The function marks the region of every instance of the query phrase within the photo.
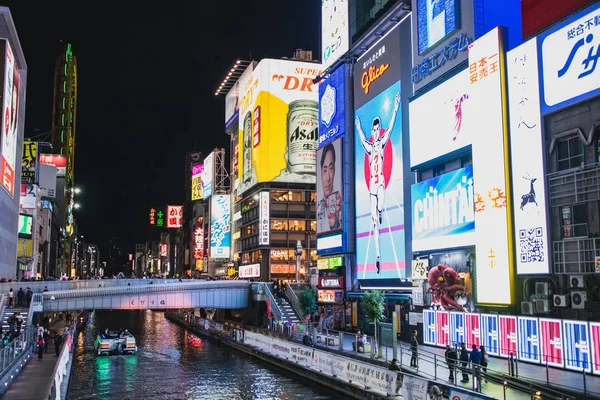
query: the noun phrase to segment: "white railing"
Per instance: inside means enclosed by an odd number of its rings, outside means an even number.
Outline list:
[[[280,320],[282,316],[281,311],[267,283],[261,283],[260,282],[259,287],[263,287],[265,296],[266,296],[270,303],[271,312],[273,316],[276,320]]]
[[[50,392],[47,397],[57,400],[60,400],[61,392],[61,385],[67,373],[67,366],[70,358],[70,354],[73,350],[73,337],[76,330],[76,322],[69,329],[65,329],[65,334],[63,334],[63,345],[53,372],[53,384]]]
[[[600,163],[589,164],[582,167],[567,171],[560,171],[553,173],[547,175],[548,183],[548,188],[550,205],[554,207],[582,202],[596,201],[600,199]]]
[[[600,256],[600,238],[575,238],[573,239],[568,239],[553,242],[553,265],[554,273],[559,274],[579,274],[596,273],[596,256]]]

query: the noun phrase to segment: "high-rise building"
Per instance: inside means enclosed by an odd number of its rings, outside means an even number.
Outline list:
[[[63,230],[62,272],[68,272],[74,267],[70,264],[71,256],[71,239],[74,232],[74,219],[73,215],[74,203],[74,158],[76,133],[77,83],[77,69],[76,58],[73,54],[71,44],[66,44],[56,61],[54,79],[54,91],[52,125],[52,152],[66,158],[65,174],[57,179],[57,202],[59,223]]]

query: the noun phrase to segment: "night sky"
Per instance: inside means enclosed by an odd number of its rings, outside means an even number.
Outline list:
[[[291,57],[296,48],[312,49],[314,59],[319,55],[320,1],[243,0],[233,1],[107,1],[90,3],[85,1],[50,1],[15,0],[1,3],[11,10],[28,66],[25,138],[51,130],[54,65],[64,43],[71,42],[78,66],[78,98],[75,164],[75,184],[83,190],[76,201],[82,205],[75,215],[85,240],[100,245],[101,256],[109,236],[115,236],[124,253],[134,252],[134,244],[143,242],[156,232],[148,225],[148,211],[151,206],[182,203],[184,199],[184,163],[186,151],[197,150],[207,154],[217,146],[230,150],[224,128],[224,96],[215,97],[214,92],[236,59],[251,59]]]

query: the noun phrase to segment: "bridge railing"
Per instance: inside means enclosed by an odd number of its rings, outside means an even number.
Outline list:
[[[194,282],[164,284],[151,284],[149,283],[145,286],[100,287],[92,289],[77,289],[66,291],[51,291],[42,293],[43,301],[87,297],[93,297],[112,296],[128,294],[138,294],[161,293],[177,292],[193,290],[208,289],[231,289],[238,288],[240,289],[249,288],[249,283],[246,281],[208,281]]]
[[[269,300],[271,312],[274,318],[278,320],[280,320],[282,315],[279,307],[267,283],[261,282],[262,283],[258,283],[259,290],[264,290],[264,293],[268,300]]]

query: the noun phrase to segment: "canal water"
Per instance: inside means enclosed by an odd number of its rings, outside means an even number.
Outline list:
[[[162,312],[144,311],[97,311],[89,314],[84,329],[78,332],[74,342],[75,348],[67,399],[243,399],[340,399],[335,393],[323,390],[319,385],[278,370],[270,365],[209,339],[201,338],[167,320]],[[137,355],[97,356],[94,350],[94,343],[97,333],[107,328],[111,330],[128,329],[136,338],[139,350]]]

